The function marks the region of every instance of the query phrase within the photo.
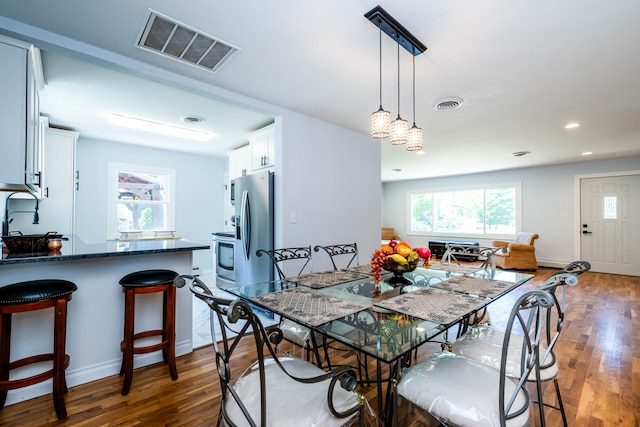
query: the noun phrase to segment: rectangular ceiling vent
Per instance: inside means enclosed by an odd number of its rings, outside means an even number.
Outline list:
[[[149,16],[138,42],[138,46],[156,53],[200,67],[212,72],[218,71],[220,67],[241,50],[229,44],[169,18],[149,9]]]

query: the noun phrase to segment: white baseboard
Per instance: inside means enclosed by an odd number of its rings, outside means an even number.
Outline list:
[[[66,373],[67,387],[72,387],[100,379],[119,374],[122,359],[119,357],[110,361],[86,367],[78,370],[68,369]],[[30,386],[14,390],[10,390],[8,393],[5,406],[21,402],[52,393],[52,379]],[[162,353],[159,351],[153,353],[134,356],[134,369],[150,365],[156,363],[162,362]],[[181,356],[193,351],[191,340],[178,343],[176,343],[176,356]],[[72,361],[74,355],[70,355]]]
[[[562,261],[542,260],[538,259],[537,261],[538,265],[542,267],[555,268],[561,269],[573,261]]]

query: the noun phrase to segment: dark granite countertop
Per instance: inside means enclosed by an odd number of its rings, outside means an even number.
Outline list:
[[[109,240],[102,243],[86,243],[76,236],[69,236],[67,240],[63,240],[61,251],[37,253],[15,253],[3,252],[0,261],[0,265],[26,263],[59,261],[120,256],[199,250],[210,249],[209,245],[195,243],[180,239],[143,240],[135,241],[123,241]]]

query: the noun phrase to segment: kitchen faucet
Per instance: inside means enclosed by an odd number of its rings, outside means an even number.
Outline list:
[[[2,232],[1,236],[9,236],[9,224],[14,220],[10,218],[11,214],[18,212],[31,212],[29,211],[14,211],[10,213],[8,209],[9,203],[9,199],[18,192],[11,192],[6,198],[5,203],[5,207],[4,216],[2,222]],[[39,224],[39,212],[38,214],[39,206],[39,202],[38,198],[34,195],[30,193],[23,193],[32,197],[36,200],[36,204],[35,209],[33,212],[33,224]]]

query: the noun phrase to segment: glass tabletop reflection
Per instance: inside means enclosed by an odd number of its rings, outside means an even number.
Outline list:
[[[385,282],[392,274],[383,275],[381,283],[376,287],[372,277],[363,275],[360,279],[316,289],[309,288],[289,280],[278,280],[237,287],[230,287],[225,290],[265,309],[269,310],[258,296],[299,287],[305,288],[317,294],[320,299],[323,295],[340,298],[341,300],[363,306],[361,310],[319,325],[311,325],[293,315],[294,311],[281,307],[273,311],[281,316],[298,322],[377,359],[387,362],[392,362],[421,344],[434,339],[450,327],[474,312],[473,311],[456,314],[445,324],[409,315],[400,311],[391,310],[375,305],[383,301],[429,287],[437,288],[439,283],[461,275],[445,271],[419,267],[413,272],[404,274],[414,284],[396,287]],[[471,295],[478,299],[477,309],[484,307],[496,298],[512,290],[534,276],[514,272],[496,271],[491,279],[508,283],[503,292],[493,298],[479,296],[469,292],[459,293],[461,297],[467,298]],[[486,279],[485,272],[477,272],[466,277],[476,277]],[[457,292],[449,290],[452,294]]]

